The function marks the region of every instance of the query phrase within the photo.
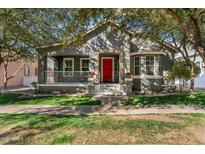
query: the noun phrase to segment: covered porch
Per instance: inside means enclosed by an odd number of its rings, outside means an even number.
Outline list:
[[[46,55],[39,63],[40,67],[43,71],[39,75],[39,87],[40,91],[46,93],[50,93],[55,91],[62,92],[70,92],[68,93],[83,92],[90,93],[90,84],[95,84],[93,89],[96,93],[100,93],[103,91],[115,88],[122,89],[120,85],[122,83],[124,72],[122,63],[120,63],[120,59],[123,59],[119,53],[99,53],[97,58],[93,59],[92,56],[84,55],[51,55],[53,56]]]
[[[79,83],[85,83],[89,82],[89,78],[95,80],[95,83],[120,83],[120,82],[123,78],[122,70],[120,75],[120,55],[118,54],[102,53],[104,54],[99,54],[97,59],[93,60],[92,57],[84,55],[79,55],[57,56],[46,56],[42,62],[41,60],[41,67],[38,67],[44,70],[40,72],[39,77],[39,83],[48,85],[49,84],[58,84]]]
[[[51,93],[55,92],[62,93],[70,93],[83,92],[88,93],[88,88],[89,78],[92,78],[92,71],[89,70],[90,60],[89,56],[85,55],[69,55],[51,54],[53,55],[46,54],[40,59],[39,60],[39,72],[38,76],[39,80],[38,84],[39,90],[42,93]]]

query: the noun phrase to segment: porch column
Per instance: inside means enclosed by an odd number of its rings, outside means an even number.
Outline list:
[[[94,72],[94,76],[92,77],[95,82],[95,83],[99,83],[100,82],[99,69],[99,54],[97,53],[98,54],[94,54],[90,55],[90,56],[89,70],[92,72]]]
[[[125,68],[124,59],[124,54],[121,52],[120,51],[119,58],[119,83],[122,83],[124,79],[125,70],[123,69],[125,69],[124,66]]]
[[[123,54],[124,60],[124,68],[125,74],[128,73],[130,73],[130,51],[126,49],[124,51],[124,56]]]
[[[38,83],[41,84],[45,83],[46,81],[46,77],[45,72],[47,69],[47,54],[43,53],[39,53],[38,58]]]

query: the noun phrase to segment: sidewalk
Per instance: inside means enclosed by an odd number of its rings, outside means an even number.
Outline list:
[[[123,115],[152,114],[163,114],[184,113],[205,113],[205,107],[203,107],[179,106],[172,105],[168,106],[158,106],[146,108],[139,108],[131,106],[112,106],[108,105],[98,106],[60,106],[40,105],[1,105],[0,108],[0,113],[10,113],[17,114],[26,113],[47,114],[54,114],[75,115]]]
[[[14,92],[23,93],[27,92],[31,90],[31,87],[27,86],[23,86],[21,87],[17,87],[5,89],[1,89],[1,93]]]
[[[205,106],[196,106],[174,105],[165,105],[157,106],[155,105],[147,107],[131,106],[126,106],[121,104],[121,100],[127,98],[124,96],[117,96],[119,97],[113,96],[105,97],[101,96],[97,96],[94,98],[99,99],[102,101],[102,105],[95,105],[97,106],[92,105],[76,106],[71,105],[67,106],[42,105],[0,105],[0,113],[10,113],[17,114],[26,113],[47,114],[54,114],[75,115],[122,115],[153,114],[164,114],[185,113],[205,113]]]

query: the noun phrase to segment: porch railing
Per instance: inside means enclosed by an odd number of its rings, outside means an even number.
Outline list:
[[[88,71],[45,71],[44,74],[45,72],[45,77],[46,83],[51,83],[68,82],[88,82],[88,77],[90,76],[90,72]]]

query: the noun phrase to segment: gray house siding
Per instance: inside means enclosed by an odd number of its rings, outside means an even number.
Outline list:
[[[45,72],[47,69],[47,56],[44,54],[42,53],[38,55],[38,83],[42,84],[46,81],[45,76]]]
[[[132,89],[137,91],[141,91],[141,79],[133,79],[133,84]]]
[[[164,56],[163,57],[161,60],[161,65],[159,66],[163,66],[161,67],[162,71],[170,71],[171,70],[174,63],[174,62],[171,55],[168,53]]]

